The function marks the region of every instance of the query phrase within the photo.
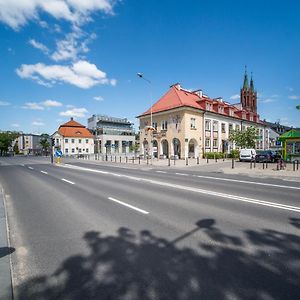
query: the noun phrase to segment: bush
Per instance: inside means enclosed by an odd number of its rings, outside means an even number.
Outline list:
[[[230,158],[239,158],[240,154],[240,151],[238,150],[231,150],[230,154],[227,156]]]
[[[204,158],[213,159],[221,159],[223,158],[225,154],[221,152],[208,152],[204,153]]]

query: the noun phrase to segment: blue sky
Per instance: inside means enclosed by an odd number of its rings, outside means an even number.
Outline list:
[[[0,130],[21,130],[25,132],[53,133],[59,125],[72,117],[86,125],[88,117],[94,114],[106,114],[118,117],[126,117],[138,124],[135,117],[150,107],[151,97],[156,100],[166,92],[171,84],[179,82],[187,89],[201,89],[211,97],[220,97],[233,103],[240,101],[237,97],[242,84],[245,64],[253,74],[255,86],[259,95],[258,110],[261,118],[300,128],[300,111],[294,108],[300,101],[300,21],[300,2],[268,0],[248,1],[228,1],[124,0],[120,1],[104,0],[9,0],[0,0],[0,78],[1,82],[0,97]],[[136,76],[136,72],[143,72],[145,77],[151,80],[151,85]]]

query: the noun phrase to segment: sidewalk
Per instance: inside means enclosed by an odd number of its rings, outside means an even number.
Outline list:
[[[0,276],[0,299],[7,300],[12,300],[12,284],[11,280],[10,259],[9,257],[12,252],[8,245],[7,234],[6,216],[5,211],[3,190],[0,184],[0,271],[1,269]]]
[[[66,159],[66,161],[78,162],[116,166],[121,166],[131,168],[140,168],[144,169],[149,168],[184,169],[201,172],[212,172],[236,175],[240,175],[254,177],[267,177],[287,180],[298,181],[300,182],[300,166],[293,171],[293,164],[287,164],[285,170],[277,170],[277,163],[269,163],[268,165],[260,163],[252,164],[252,169],[249,162],[244,162],[234,161],[234,168],[232,168],[232,159],[228,159],[224,161],[221,159],[216,160],[212,159],[208,160],[204,159],[173,160],[163,159],[149,159],[148,161],[143,159],[135,159],[122,157],[120,162],[120,157],[111,157],[109,156],[107,161],[102,159],[98,160],[92,158],[88,160],[78,159]]]

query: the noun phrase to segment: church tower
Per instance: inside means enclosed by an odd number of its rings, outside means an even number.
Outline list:
[[[248,111],[252,112],[257,113],[257,93],[254,88],[254,84],[252,76],[252,74],[251,73],[250,86],[249,84],[247,72],[247,69],[245,69],[244,80],[243,86],[240,91],[240,99],[242,106],[242,108]]]

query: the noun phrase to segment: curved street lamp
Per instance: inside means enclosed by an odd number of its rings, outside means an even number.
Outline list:
[[[150,149],[151,163],[152,165],[153,147],[153,131],[156,129],[153,126],[152,109],[152,85],[150,80],[144,77],[143,73],[138,72],[137,75],[138,77],[144,80],[149,84],[150,88],[150,126],[147,127],[147,131],[151,132],[150,133]]]

